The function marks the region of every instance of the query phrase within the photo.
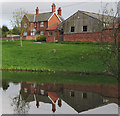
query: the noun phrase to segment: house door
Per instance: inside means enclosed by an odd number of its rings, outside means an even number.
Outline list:
[[[55,41],[58,41],[58,34],[56,30],[55,33]]]

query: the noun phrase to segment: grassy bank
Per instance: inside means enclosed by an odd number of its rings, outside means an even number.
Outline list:
[[[5,69],[24,69],[43,70],[48,70],[52,71],[56,70],[61,71],[67,71],[94,72],[104,72],[106,69],[106,67],[101,61],[96,54],[96,52],[98,52],[100,48],[97,45],[93,44],[73,44],[47,43],[37,44],[39,43],[33,43],[33,41],[23,41],[23,45],[22,49],[19,45],[21,43],[18,41],[11,42],[9,41],[2,41],[2,68]],[[51,52],[54,48],[56,51],[56,53]]]
[[[118,82],[114,77],[108,76],[90,75],[84,75],[74,74],[58,73],[51,73],[41,72],[43,73],[39,72],[26,72],[22,71],[24,72],[7,71],[3,71],[2,74],[2,81],[13,82],[31,82],[46,83],[50,83],[67,84],[118,84]]]

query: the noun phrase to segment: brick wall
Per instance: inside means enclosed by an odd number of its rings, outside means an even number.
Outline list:
[[[36,40],[36,36],[25,36],[21,39],[26,40]],[[6,37],[4,38],[0,38],[0,39],[5,40],[20,40],[20,37],[12,37],[14,38],[10,37]]]
[[[52,28],[56,29],[59,23],[60,24],[61,23],[55,14],[50,18],[50,20],[48,22],[48,28]]]
[[[65,33],[64,36],[64,41],[96,41],[96,38],[100,38],[100,33],[99,32],[95,33],[89,33],[91,32],[87,33]]]
[[[26,36],[26,40],[36,40],[36,36]]]
[[[96,41],[111,42],[113,42],[114,41],[112,37],[113,36],[115,35],[113,34],[112,30],[105,30],[102,34],[102,40],[101,37],[101,33],[99,32],[94,32],[80,33],[64,33],[63,37],[64,35],[64,39],[62,40],[67,41],[94,41],[92,42]],[[120,33],[119,33],[117,37],[120,37]],[[120,43],[120,39],[118,39],[119,41]]]
[[[54,42],[54,36],[54,31],[47,31],[46,34],[46,42]],[[49,32],[52,32],[53,34],[52,36],[49,36]]]
[[[118,88],[118,85],[96,85],[98,84],[94,85],[71,85],[67,84],[69,85],[65,84],[64,87],[64,89],[74,90],[81,91],[91,92],[100,94],[106,97],[120,98],[120,94],[118,94],[118,89],[120,86]]]
[[[20,37],[12,37],[14,38],[10,37],[3,37],[5,38],[0,38],[0,39],[5,40],[13,40],[11,39],[16,40],[20,40]],[[25,36],[21,39],[26,40],[26,37]]]

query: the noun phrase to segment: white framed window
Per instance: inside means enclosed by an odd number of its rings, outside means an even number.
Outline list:
[[[44,22],[41,22],[40,25],[40,27],[44,27]]]
[[[24,32],[24,36],[27,36],[27,32]]]
[[[27,93],[27,88],[24,88],[24,92]]]
[[[41,95],[44,95],[44,90],[41,90]]]
[[[34,35],[35,35],[36,31],[36,29],[34,27],[31,31],[31,36]]]
[[[44,31],[42,31],[41,30],[40,35],[44,35]]]

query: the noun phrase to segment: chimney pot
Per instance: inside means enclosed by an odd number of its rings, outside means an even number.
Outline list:
[[[61,13],[62,11],[60,6],[57,11],[59,12],[57,14],[61,16]]]
[[[56,9],[56,6],[53,2],[52,7],[52,12],[54,13]]]
[[[36,15],[39,14],[39,8],[37,6],[36,11]]]

